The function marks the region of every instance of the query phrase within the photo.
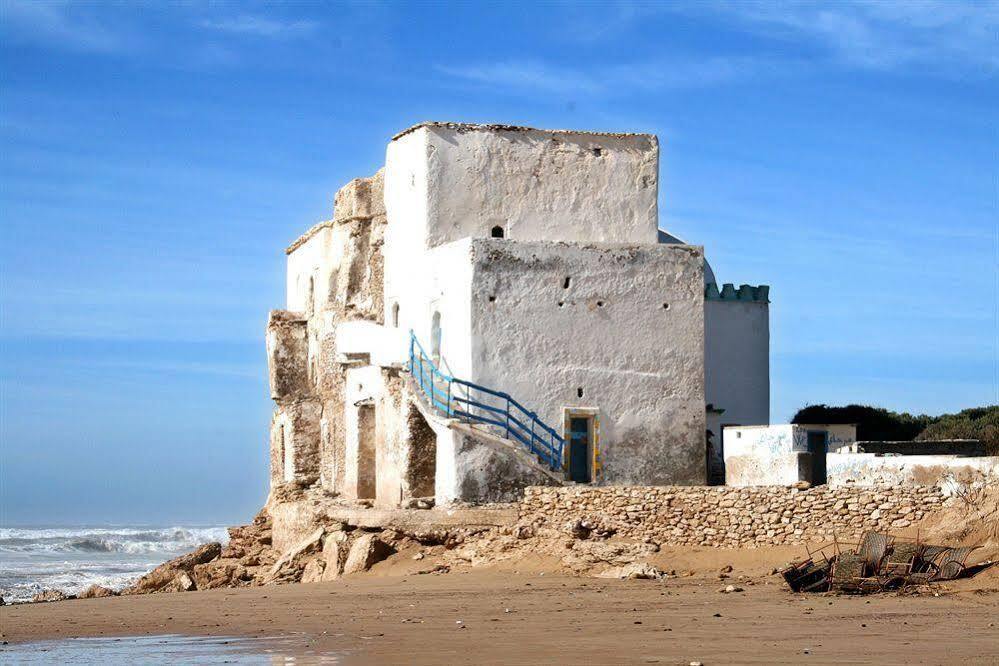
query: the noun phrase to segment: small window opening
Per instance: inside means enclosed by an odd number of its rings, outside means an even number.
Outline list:
[[[495,302],[496,300],[496,296],[494,295],[490,295],[488,298],[489,302]]]
[[[602,149],[600,147],[596,147],[592,149],[593,155],[597,157],[601,157],[602,153]]]
[[[394,328],[399,328],[399,319],[400,307],[399,303],[394,303],[392,307],[392,324]]]
[[[664,304],[662,306],[664,310],[669,310],[670,308],[670,304],[668,303],[662,303]]]
[[[602,301],[597,301],[597,305],[598,307],[602,307],[604,306],[604,302]]]
[[[582,387],[578,387],[580,388],[577,388],[577,397],[582,398],[584,393],[584,391]]]
[[[564,302],[560,301],[559,303],[558,301],[558,307],[564,307]]]
[[[491,228],[491,237],[496,238],[505,238],[505,232],[503,226],[498,225]]]
[[[563,283],[563,287],[564,289],[568,289],[570,287],[571,283],[571,278],[570,276],[566,276]]]

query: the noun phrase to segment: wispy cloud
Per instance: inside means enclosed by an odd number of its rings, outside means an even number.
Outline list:
[[[473,83],[519,89],[536,90],[545,90],[556,93],[593,93],[603,90],[603,83],[592,75],[578,70],[554,66],[539,62],[521,61],[508,61],[504,62],[451,66],[438,66],[437,70],[447,75]]]
[[[235,17],[205,20],[201,21],[199,25],[204,28],[226,33],[265,38],[285,38],[312,33],[320,26],[317,22],[309,20],[300,20],[288,21],[251,15],[241,15]]]
[[[669,10],[708,15],[730,22],[742,29],[770,38],[808,43],[825,50],[834,62],[854,67],[884,70],[919,65],[981,69],[992,71],[999,69],[999,51],[995,37],[999,29],[999,3],[995,0],[909,0],[905,2],[886,0],[850,0],[834,3],[800,0],[796,2],[776,2],[772,0],[718,0],[685,6],[671,5]]]
[[[123,51],[134,45],[133,36],[119,22],[100,17],[86,10],[86,6],[60,2],[44,2],[28,0],[0,0],[0,30],[6,39],[14,42],[57,47],[72,50],[105,53]]]
[[[559,66],[539,61],[512,60],[456,66],[443,65],[436,67],[442,74],[471,83],[526,92],[546,92],[565,95],[598,94],[606,95],[709,86],[761,75],[777,75],[794,69],[797,64],[791,61],[781,62],[756,58],[708,58],[694,61],[662,60],[634,63],[595,66],[591,68]]]

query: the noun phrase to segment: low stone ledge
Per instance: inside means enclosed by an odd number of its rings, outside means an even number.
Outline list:
[[[584,521],[595,529],[621,536],[664,545],[692,545],[722,547],[748,547],[803,543],[838,538],[856,538],[869,529],[898,531],[914,525],[941,505],[944,500],[941,489],[931,486],[909,487],[843,487],[821,486],[804,490],[783,486],[741,487],[666,486],[662,487],[529,487],[520,506],[520,522],[541,527],[557,527],[574,521]]]

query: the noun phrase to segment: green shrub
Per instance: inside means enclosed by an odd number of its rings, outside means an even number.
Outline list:
[[[805,424],[847,424],[852,423],[857,425],[857,439],[861,441],[897,441],[920,440],[976,439],[983,443],[989,455],[999,455],[999,405],[971,408],[955,414],[946,414],[936,417],[896,412],[882,408],[855,404],[839,407],[821,404],[807,406],[798,411],[792,419],[792,423]]]
[[[924,415],[913,416],[907,413],[897,413],[883,408],[853,404],[842,407],[835,407],[822,404],[807,406],[798,411],[791,423],[806,424],[856,424],[858,441],[905,441],[912,440],[932,422],[934,418]]]
[[[948,414],[940,417],[921,432],[915,439],[919,440],[948,439],[977,439],[983,443],[989,455],[999,455],[999,405],[967,409],[955,414]]]

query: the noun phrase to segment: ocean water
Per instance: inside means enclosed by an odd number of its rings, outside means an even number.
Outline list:
[[[224,526],[198,527],[104,526],[96,527],[32,527],[0,528],[0,594],[6,602],[27,601],[44,589],[59,589],[69,594],[77,594],[94,583],[116,590],[124,587],[163,562],[193,549],[201,544],[215,541],[226,542],[228,535]]]
[[[84,638],[44,641],[0,647],[0,663],[33,665],[70,664],[104,665],[111,664],[140,664],[152,666],[172,666],[176,664],[192,664],[207,665],[239,663],[266,666],[325,666],[342,664],[347,654],[314,650],[303,636],[288,636],[268,638],[200,637],[173,635],[111,638]]]

